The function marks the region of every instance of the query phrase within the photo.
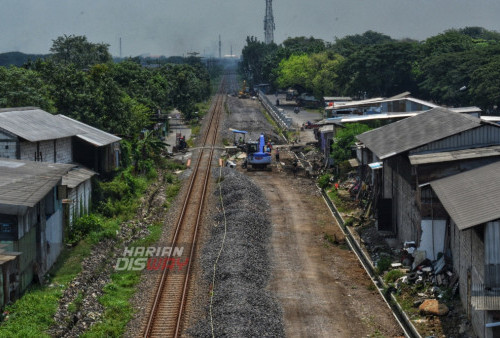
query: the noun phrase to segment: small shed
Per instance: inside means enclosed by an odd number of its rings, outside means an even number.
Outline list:
[[[56,116],[68,126],[80,130],[74,135],[73,150],[74,161],[101,174],[106,174],[111,172],[120,165],[120,143],[121,138],[61,114]]]
[[[4,296],[10,299],[26,289],[36,276],[41,276],[53,265],[60,253],[63,246],[63,215],[62,200],[65,196],[61,185],[63,176],[75,165],[67,164],[58,164],[13,160],[9,159],[0,159],[0,239],[5,246],[5,250],[13,252],[20,252],[15,272],[16,278],[3,280],[4,289],[11,290]]]

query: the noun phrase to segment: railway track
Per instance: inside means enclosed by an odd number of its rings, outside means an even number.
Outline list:
[[[184,254],[187,249],[187,264],[178,270],[164,268],[158,281],[154,299],[144,332],[144,337],[179,337],[183,329],[184,311],[189,298],[190,274],[196,253],[198,231],[203,211],[205,196],[207,190],[217,137],[220,119],[224,108],[226,80],[224,77],[209,111],[209,119],[203,139],[190,179],[184,202],[172,237],[168,245],[172,248],[182,245],[190,245],[189,249],[184,246]]]

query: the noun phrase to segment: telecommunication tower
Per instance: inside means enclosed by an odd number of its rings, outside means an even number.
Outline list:
[[[264,20],[265,42],[267,44],[273,43],[274,39],[274,35],[275,25],[272,10],[272,0],[266,0],[266,12]]]
[[[219,34],[219,60],[222,56],[221,55],[221,37]]]

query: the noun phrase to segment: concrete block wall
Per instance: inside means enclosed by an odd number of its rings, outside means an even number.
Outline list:
[[[68,138],[58,139],[56,141],[56,163],[70,163],[73,161],[72,150],[72,139],[73,138],[69,137]]]
[[[0,158],[3,158],[16,159],[16,152],[17,142],[15,141],[0,141]]]
[[[37,147],[36,143],[30,142],[21,142],[20,145],[20,159],[23,160],[35,161],[35,156],[37,151]]]
[[[20,147],[20,159],[23,160],[35,161],[36,160],[40,161],[40,156],[42,162],[57,163],[72,163],[72,147],[71,138],[62,138],[64,139],[51,140],[36,142],[21,142]]]

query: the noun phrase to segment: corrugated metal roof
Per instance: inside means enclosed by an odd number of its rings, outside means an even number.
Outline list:
[[[481,119],[486,121],[493,122],[500,122],[500,116],[483,116],[485,115],[481,116]]]
[[[64,122],[64,121],[49,113],[37,108],[28,107],[26,108],[17,108],[0,109],[0,128],[31,142],[43,141],[68,137],[78,134],[80,131]]]
[[[416,115],[373,130],[369,131],[357,136],[365,145],[381,159],[387,158],[423,145],[435,141],[442,139],[467,130],[479,127],[483,123],[488,123],[482,121],[478,118],[464,114],[456,113],[447,109],[438,107]]]
[[[56,116],[69,126],[73,128],[80,129],[80,132],[76,136],[98,147],[103,146],[117,142],[121,140],[121,138],[81,122],[60,114]]]
[[[487,147],[468,149],[454,151],[433,153],[414,155],[409,156],[410,162],[413,165],[436,163],[468,159],[489,157],[496,156],[500,156],[500,146],[490,146],[492,147]]]
[[[468,107],[464,107],[448,108],[451,110],[455,112],[462,113],[480,113],[482,112],[481,108],[475,106],[472,106]]]
[[[459,229],[463,230],[484,223],[498,219],[500,219],[500,161],[495,163],[465,172],[431,182],[431,186],[450,216],[454,221]]]
[[[364,100],[345,102],[347,103],[339,103],[332,106],[329,106],[325,108],[325,110],[329,110],[346,108],[362,106],[363,105],[367,105],[375,103],[378,103],[385,99],[380,97],[378,98],[373,98]]]
[[[46,196],[46,195],[62,178],[74,165],[68,164],[58,164],[37,162],[23,161],[7,159],[0,159],[0,204],[18,206],[25,206],[32,207]]]
[[[326,101],[352,101],[352,98],[350,97],[325,97],[327,96],[323,97],[323,100]]]
[[[319,128],[319,132],[322,133],[326,133],[333,132],[334,130],[334,126],[333,124],[331,125],[325,125]]]
[[[62,181],[62,185],[66,185],[68,188],[72,189],[78,186],[78,185],[96,175],[97,173],[89,169],[85,168],[78,167],[71,170],[66,174],[63,176]]]

